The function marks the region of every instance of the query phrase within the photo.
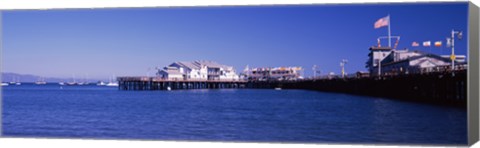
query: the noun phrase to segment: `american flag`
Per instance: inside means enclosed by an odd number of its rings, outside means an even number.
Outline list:
[[[374,27],[375,29],[380,28],[386,26],[390,25],[389,24],[390,17],[388,16],[381,18],[374,23]]]

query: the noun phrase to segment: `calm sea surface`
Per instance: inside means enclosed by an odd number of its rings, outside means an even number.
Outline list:
[[[74,138],[131,139],[214,141],[274,142],[331,143],[390,143],[394,144],[405,143],[428,144],[467,144],[467,113],[465,109],[454,108],[406,102],[379,98],[301,90],[281,90],[241,89],[203,90],[147,91],[120,91],[113,87],[89,86],[63,86],[63,90],[59,85],[40,85],[24,84],[20,86],[10,86],[2,87],[3,99],[2,123],[4,136],[15,137],[51,137]]]

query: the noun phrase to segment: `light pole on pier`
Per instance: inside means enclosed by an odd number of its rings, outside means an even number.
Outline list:
[[[456,59],[454,46],[455,34],[457,34],[457,38],[460,39],[462,39],[463,33],[460,31],[456,31],[452,29],[451,36],[451,44],[452,48],[450,57],[451,61],[451,70],[454,71],[455,69],[455,59]]]
[[[346,77],[345,76],[345,72],[344,68],[345,64],[349,61],[345,59],[344,59],[340,62],[341,70],[342,78]]]

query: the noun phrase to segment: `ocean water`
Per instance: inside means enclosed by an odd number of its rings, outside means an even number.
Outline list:
[[[3,136],[12,137],[86,138],[107,139],[134,139],[157,140],[194,141],[274,142],[301,143],[365,143],[410,144],[442,144],[465,145],[467,141],[467,113],[465,109],[398,101],[389,99],[302,90],[238,89],[156,91],[119,91],[115,87],[89,86],[71,86],[23,84],[19,86],[10,86],[2,87],[2,124]]]

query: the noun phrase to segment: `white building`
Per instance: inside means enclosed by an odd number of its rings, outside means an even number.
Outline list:
[[[267,80],[296,80],[301,79],[303,78],[301,73],[303,69],[300,67],[284,67],[264,68],[256,68],[248,69],[248,67],[244,70],[244,74],[245,74],[247,79],[250,80],[258,80],[262,81]]]
[[[433,54],[426,53],[418,51],[409,51],[408,49],[400,50],[392,49],[388,47],[370,47],[369,59],[366,63],[366,67],[369,69],[370,75],[387,75],[398,74],[417,73],[439,71],[443,70],[451,64],[451,60],[446,57]],[[462,65],[466,64],[464,55],[457,55],[462,58],[456,58],[455,63]]]
[[[181,73],[177,67],[166,67],[163,69],[158,71],[157,76],[159,76],[164,79],[177,80],[183,80],[184,78],[183,79],[183,74]]]
[[[235,73],[235,69],[231,66],[222,65],[212,61],[196,61],[192,62],[175,62],[166,67],[158,72],[157,75],[163,78],[168,79],[178,79],[180,74],[180,79],[189,80],[238,80],[239,76]]]

